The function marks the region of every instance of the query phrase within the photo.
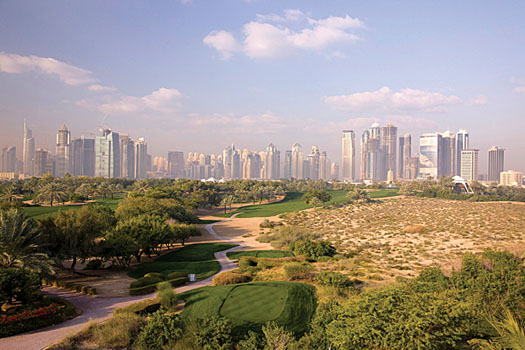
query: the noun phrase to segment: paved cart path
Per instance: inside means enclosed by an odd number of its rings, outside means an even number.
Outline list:
[[[14,336],[0,339],[0,350],[41,350],[53,344],[70,335],[77,333],[87,325],[90,321],[101,322],[111,317],[114,310],[144,300],[155,297],[155,293],[142,296],[112,298],[94,297],[54,288],[47,287],[42,289],[44,293],[67,300],[74,304],[83,314],[61,324]],[[214,254],[221,267],[220,272],[229,271],[238,267],[232,260],[228,259],[226,253],[232,251],[246,249],[247,247],[240,245],[239,246],[226,250],[218,252]],[[179,293],[205,286],[211,285],[214,275],[209,278],[185,285],[174,290]],[[213,230],[213,225],[229,221],[233,219],[236,215],[230,218],[222,221],[206,225],[205,228],[211,235],[220,240],[235,244],[239,243],[219,235]]]

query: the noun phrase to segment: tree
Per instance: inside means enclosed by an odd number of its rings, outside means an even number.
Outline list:
[[[336,250],[329,241],[321,240],[322,241],[302,240],[298,240],[293,242],[289,245],[289,250],[293,252],[295,256],[305,256],[309,259],[316,260],[323,256],[332,256],[336,254]]]
[[[354,201],[358,203],[360,202],[364,202],[365,203],[370,202],[370,198],[368,192],[357,188],[352,191],[347,192],[347,197],[352,201]]]
[[[314,206],[314,208],[318,205],[329,201],[333,198],[331,196],[326,190],[322,189],[309,189],[302,197],[303,201],[308,204]]]
[[[63,187],[59,184],[55,182],[52,182],[45,185],[39,189],[36,199],[40,202],[40,201],[50,203],[51,207],[55,201],[64,201],[68,197]]]
[[[231,195],[226,195],[221,201],[221,206],[222,204],[224,206],[225,214],[227,210],[227,207],[229,207],[231,211],[231,209],[232,205],[235,199],[235,197],[234,196],[230,194]]]
[[[184,246],[186,240],[187,240],[193,236],[197,236],[202,235],[200,231],[195,225],[177,224],[169,225],[170,235],[170,243],[179,242]]]
[[[115,212],[116,218],[120,221],[124,221],[145,214],[155,215],[161,217],[166,217],[174,220],[180,223],[198,223],[198,218],[178,201],[174,199],[166,198],[155,199],[155,198],[144,196],[133,196],[125,199],[120,202]]]
[[[506,308],[504,311],[504,316],[502,320],[499,320],[491,316],[487,317],[487,320],[497,333],[499,335],[493,339],[488,340],[482,339],[474,339],[469,341],[469,343],[473,349],[484,350],[502,350],[506,349],[517,350],[521,350],[525,349],[525,334],[524,327],[519,323],[510,310]]]
[[[11,209],[9,210],[0,212],[0,267],[5,268],[22,268],[32,270],[46,274],[54,274],[51,265],[51,260],[46,254],[41,252],[40,246],[41,232],[32,219],[27,218],[21,209]]]
[[[95,239],[103,236],[105,231],[111,227],[113,223],[106,209],[93,205],[85,205],[78,210],[60,211],[54,220],[56,227],[55,235],[58,235],[59,249],[59,254],[62,259],[71,259],[72,261],[70,269],[73,273],[78,259],[84,260],[94,255],[96,246]]]

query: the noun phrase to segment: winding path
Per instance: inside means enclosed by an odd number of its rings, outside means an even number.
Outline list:
[[[53,344],[70,335],[77,333],[92,321],[99,323],[111,317],[115,309],[121,308],[140,301],[152,298],[156,295],[154,293],[142,296],[134,297],[105,298],[101,297],[93,297],[60,289],[45,287],[42,292],[70,301],[83,313],[72,319],[61,324],[14,336],[0,339],[0,350],[41,350]],[[213,225],[229,221],[233,219],[237,214],[230,218],[222,221],[206,225],[205,229],[216,239],[239,245],[230,249],[214,253],[215,257],[221,266],[220,272],[229,271],[238,267],[232,260],[227,258],[227,253],[233,251],[247,249],[239,243],[218,235],[213,229]],[[178,293],[206,286],[211,285],[214,276],[174,289]]]

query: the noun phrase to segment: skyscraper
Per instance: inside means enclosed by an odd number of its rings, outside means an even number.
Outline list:
[[[135,164],[134,177],[136,179],[144,179],[147,177],[147,173],[151,167],[151,157],[148,157],[147,150],[147,144],[144,138],[139,138],[135,143],[135,151],[134,153],[135,157],[134,166]]]
[[[70,168],[71,164],[71,134],[66,125],[62,125],[62,127],[58,130],[56,140],[56,177],[63,177],[67,173],[71,172]]]
[[[319,179],[326,180],[326,181],[331,180],[331,162],[327,155],[327,152],[323,151],[320,156],[319,159]]]
[[[71,170],[73,176],[86,176],[93,177],[95,173],[95,140],[82,137],[81,138],[73,139],[71,143]]]
[[[343,180],[350,181],[355,180],[355,135],[354,131],[350,130],[343,130],[342,145],[342,176]]]
[[[293,164],[292,160],[293,158],[293,154],[291,150],[287,150],[285,151],[284,164],[283,179],[288,179],[292,178],[292,170]]]
[[[292,178],[297,179],[303,179],[303,154],[301,145],[299,143],[295,143],[292,148]]]
[[[177,151],[169,151],[168,154],[168,172],[170,176],[175,178],[179,178],[183,176],[184,166],[184,156],[183,152]]]
[[[47,173],[48,167],[48,153],[47,151],[42,149],[43,148],[38,148],[35,153],[34,164],[34,174],[35,176],[40,177]]]
[[[461,129],[457,132],[456,137],[456,166],[457,170],[456,171],[456,175],[460,175],[461,173],[461,151],[469,148],[469,134],[466,130],[462,129]]]
[[[504,154],[505,150],[499,147],[493,146],[488,151],[488,181],[494,182],[498,182],[500,179],[500,173],[504,171]]]
[[[223,150],[223,156],[224,178],[226,179],[230,179],[234,178],[232,170],[233,170],[233,158],[236,151],[235,147],[232,143],[232,145]]]
[[[14,146],[10,146],[12,147],[7,147],[1,150],[1,163],[0,168],[2,172],[15,172],[17,171],[16,166],[17,161],[16,156],[16,147]]]
[[[133,140],[129,136],[124,134],[119,134],[120,158],[120,176],[123,178],[135,178],[135,144]]]
[[[440,174],[444,176],[454,176],[457,168],[456,161],[457,154],[456,149],[456,137],[451,131],[447,131],[442,134],[442,150],[440,162],[441,170]]]
[[[279,179],[280,175],[280,153],[274,145],[270,142],[265,153],[264,166],[264,179]]]
[[[364,131],[361,140],[361,163],[360,176],[362,180],[382,181],[386,180],[387,170],[384,169],[388,164],[385,155],[389,147],[385,146],[386,142],[382,142],[381,135],[381,129],[378,123],[374,123],[369,129]],[[389,139],[389,146],[391,146],[391,143]],[[387,130],[390,132],[393,130]]]
[[[440,162],[442,150],[442,138],[441,134],[437,133],[428,133],[420,136],[420,141],[419,174],[424,177],[432,177],[437,180],[441,175],[441,171]]]
[[[412,157],[411,152],[412,147],[411,144],[411,134],[405,134],[399,138],[399,162],[398,177],[406,179],[411,179],[410,175],[408,171],[408,164],[409,160],[408,159]]]
[[[314,145],[310,153],[307,158],[308,160],[309,178],[313,180],[318,180],[319,178],[319,168],[320,152],[317,146]]]
[[[23,151],[23,173],[26,175],[33,175],[33,163],[35,152],[35,141],[32,135],[32,130],[28,128],[25,119],[24,122],[24,128]]]
[[[381,177],[381,180],[386,180],[387,178],[388,171],[391,170],[394,178],[397,176],[397,128],[392,124],[388,124],[387,126],[381,128],[381,146],[383,166]]]
[[[460,176],[466,180],[470,181],[478,179],[478,162],[479,150],[475,149],[465,149],[461,151],[461,171]]]
[[[119,134],[108,129],[100,129],[100,135],[95,138],[95,176],[98,176],[108,178],[116,178],[120,177],[120,155]]]
[[[336,163],[334,161],[331,165],[331,179],[338,179],[339,177],[339,165]]]

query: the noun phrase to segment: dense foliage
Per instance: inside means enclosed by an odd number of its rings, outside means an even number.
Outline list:
[[[330,257],[336,255],[336,250],[330,242],[325,240],[314,241],[310,240],[297,240],[292,242],[289,246],[289,250],[293,252],[295,256],[304,256],[309,259],[316,260],[323,256],[327,256]]]

